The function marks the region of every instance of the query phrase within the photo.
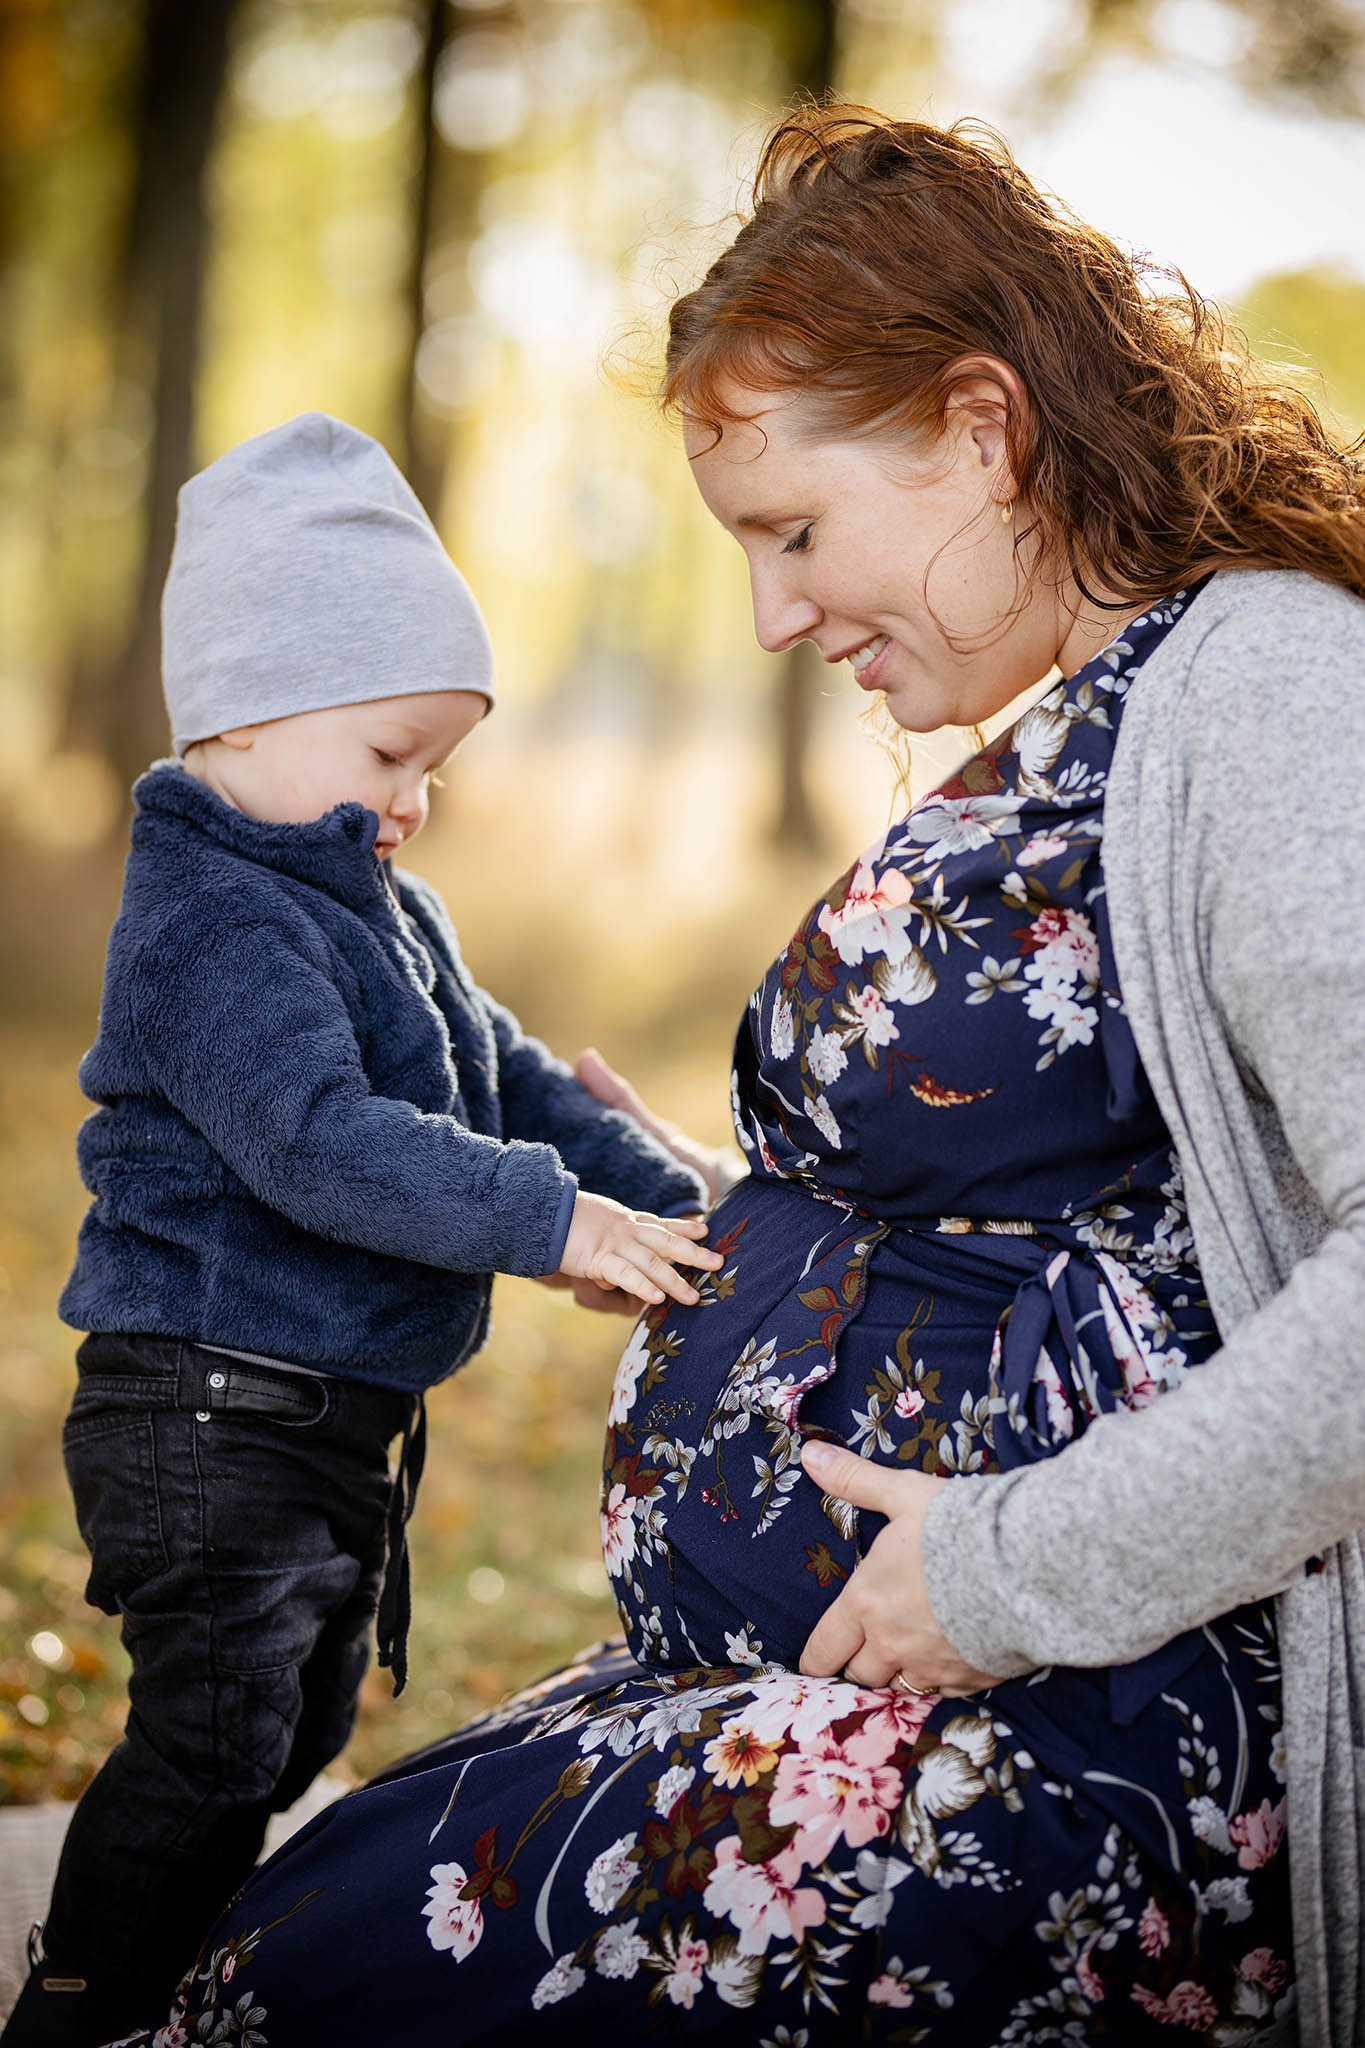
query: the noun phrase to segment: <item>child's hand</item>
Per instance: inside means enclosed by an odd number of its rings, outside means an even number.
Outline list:
[[[689,1306],[698,1300],[696,1290],[673,1268],[680,1263],[711,1270],[722,1266],[721,1257],[695,1241],[706,1236],[706,1219],[693,1216],[664,1220],[646,1213],[636,1213],[609,1198],[578,1192],[559,1271],[573,1279],[588,1280],[605,1289],[621,1289],[652,1305],[669,1296]]]

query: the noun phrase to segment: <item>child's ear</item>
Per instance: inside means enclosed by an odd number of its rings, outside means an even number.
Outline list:
[[[220,742],[238,751],[248,751],[253,744],[258,728],[254,724],[224,731],[217,736]]]

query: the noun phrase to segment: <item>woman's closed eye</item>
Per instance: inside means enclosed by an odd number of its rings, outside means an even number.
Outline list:
[[[402,757],[393,753],[373,746],[372,751],[379,762],[386,766],[402,766]]]
[[[809,547],[810,539],[813,529],[812,525],[808,524],[796,535],[784,544],[782,554],[791,554],[804,551]]]

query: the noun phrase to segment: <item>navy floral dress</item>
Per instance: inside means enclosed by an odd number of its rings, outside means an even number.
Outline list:
[[[920,1699],[797,1674],[802,1642],[882,1524],[820,1493],[800,1470],[802,1438],[818,1433],[870,1459],[955,1476],[1006,1468],[1059,1452],[1098,1416],[1156,1401],[1218,1348],[1182,1203],[1179,1171],[1115,985],[1099,855],[1106,773],[1130,680],[1196,592],[1153,609],[886,834],[814,907],[752,998],[736,1041],[733,1115],[752,1172],[716,1209],[710,1241],[725,1257],[692,1310],[667,1302],[641,1319],[621,1360],[608,1413],[602,1535],[629,1647],[609,1644],[332,1808],[257,1874],[215,1931],[157,2048],[210,2040],[262,2048],[577,2040],[698,2038],[768,2048],[851,2042],[990,2044],[1261,2040],[1292,2003],[1277,1652],[1269,1607],[1244,1608],[1117,1670],[1047,1669],[964,1700]]]

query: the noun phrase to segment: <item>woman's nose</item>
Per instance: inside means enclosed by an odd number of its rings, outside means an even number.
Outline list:
[[[777,653],[785,651],[800,641],[811,636],[823,617],[821,609],[813,600],[785,586],[779,579],[754,575],[751,579],[751,588],[755,634],[760,645],[768,652]]]

